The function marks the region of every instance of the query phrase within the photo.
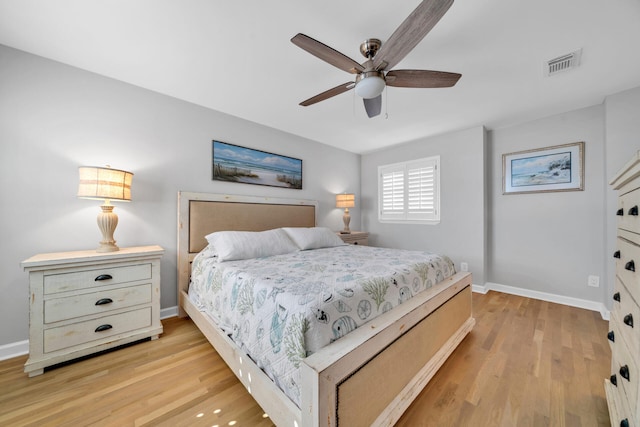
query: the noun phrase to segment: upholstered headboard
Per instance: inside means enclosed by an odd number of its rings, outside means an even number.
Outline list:
[[[183,293],[188,291],[190,272],[190,265],[195,255],[207,245],[205,236],[216,231],[236,230],[243,231],[262,231],[282,227],[312,227],[316,225],[317,202],[309,200],[258,197],[186,192],[178,192],[178,298],[180,314],[184,315],[182,308]]]

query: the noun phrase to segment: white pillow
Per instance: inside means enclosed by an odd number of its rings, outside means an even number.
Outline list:
[[[240,231],[224,231],[211,233],[205,237],[209,243],[214,249],[218,256],[218,262],[257,258],[294,252],[299,249],[282,229],[274,229],[260,232]]]
[[[301,227],[299,228],[282,228],[288,234],[291,239],[301,250],[314,249],[346,245],[338,235],[326,227],[319,227],[307,228]]]

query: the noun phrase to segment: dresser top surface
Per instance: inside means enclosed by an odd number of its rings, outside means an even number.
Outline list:
[[[99,262],[124,260],[144,256],[161,256],[164,252],[163,248],[156,245],[144,246],[124,248],[114,252],[100,253],[95,250],[72,251],[66,252],[49,253],[37,254],[21,262],[23,269],[35,269],[52,265]]]

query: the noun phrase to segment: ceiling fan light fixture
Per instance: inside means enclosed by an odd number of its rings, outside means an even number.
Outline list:
[[[370,72],[366,72],[359,74],[356,82],[355,91],[357,95],[365,99],[370,99],[375,98],[381,94],[385,87],[385,81],[381,72],[375,71]]]

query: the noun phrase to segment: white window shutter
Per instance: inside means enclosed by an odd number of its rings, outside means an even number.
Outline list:
[[[409,162],[393,164],[379,167],[379,220],[404,222],[419,221],[439,221],[439,156],[422,159]]]

